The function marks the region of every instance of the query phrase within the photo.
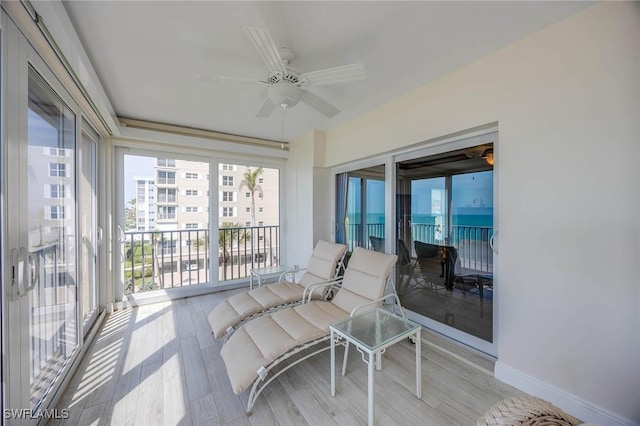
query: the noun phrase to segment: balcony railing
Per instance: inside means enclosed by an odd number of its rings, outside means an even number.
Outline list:
[[[415,258],[415,250],[413,246],[413,241],[420,241],[425,243],[451,245],[457,249],[462,267],[488,273],[493,273],[493,252],[490,246],[490,240],[493,235],[493,227],[457,225],[452,226],[449,237],[443,235],[440,225],[420,223],[412,223],[411,227],[413,240],[408,243],[413,258]],[[372,249],[369,237],[372,236],[384,238],[384,224],[350,224],[347,231],[347,242],[348,250],[352,252],[355,247],[363,247]]]
[[[384,231],[385,223],[377,223],[375,224],[349,224],[347,231],[347,242],[348,250],[352,252],[355,247],[362,247],[372,249],[369,236],[384,238],[385,230]]]
[[[210,232],[206,229],[191,229],[190,230],[126,232],[123,240],[125,293],[134,293],[187,286],[211,282],[210,275],[210,265],[212,261],[217,270],[219,282],[248,278],[251,269],[279,264],[280,256],[280,243],[279,226],[257,226],[255,227],[221,228],[218,233],[217,250],[212,255],[209,242]]]
[[[33,250],[32,254],[39,260],[35,264],[38,270],[32,272],[38,277],[35,281],[35,286],[29,294],[29,319],[28,323],[30,339],[30,385],[32,406],[39,402],[55,378],[56,369],[51,366],[62,365],[77,345],[77,337],[74,331],[74,325],[76,321],[76,299],[75,264],[63,254],[65,244],[61,244],[62,238],[60,241],[44,245]],[[67,239],[67,244],[72,245],[73,237]]]

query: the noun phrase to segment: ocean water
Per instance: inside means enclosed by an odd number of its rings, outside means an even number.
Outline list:
[[[452,225],[472,226],[493,227],[493,214],[454,214],[452,217]],[[411,216],[411,222],[414,224],[429,224],[434,225],[436,222],[436,216],[416,214]],[[384,213],[369,213],[367,219],[367,224],[382,224],[386,223]],[[353,225],[360,224],[361,215],[357,214],[349,214],[349,224]]]

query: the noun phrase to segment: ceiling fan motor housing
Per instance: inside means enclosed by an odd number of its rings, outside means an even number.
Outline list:
[[[299,84],[299,73],[296,71],[288,68],[286,73],[284,75],[282,72],[276,71],[270,73],[267,79],[267,83],[273,84],[281,82],[288,82],[294,84]]]

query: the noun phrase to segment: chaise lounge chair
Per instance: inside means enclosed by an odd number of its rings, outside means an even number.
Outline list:
[[[380,306],[385,298],[393,295],[397,301],[395,293],[384,295],[386,285],[397,259],[396,255],[381,253],[356,247],[343,276],[341,286],[331,301],[305,301],[305,303],[258,317],[247,322],[228,339],[222,348],[221,352],[234,393],[239,395],[253,384],[248,400],[247,415],[249,415],[257,397],[267,385],[285,371],[302,361],[325,350],[331,349],[327,343],[330,338],[330,325],[349,316]],[[305,350],[295,362],[288,362],[286,367],[274,370],[281,362]]]
[[[253,316],[291,304],[296,304],[302,301],[305,289],[310,285],[329,282],[335,278],[342,266],[342,262],[347,249],[346,245],[319,240],[315,247],[308,264],[307,268],[285,273],[281,276],[279,282],[262,286],[257,289],[235,295],[227,299],[218,305],[210,315],[209,319],[215,338],[219,338],[230,335],[239,324]],[[313,297],[320,299],[325,297],[330,287],[326,287],[313,292]],[[305,271],[298,282],[287,280],[287,276],[295,276],[295,273]]]

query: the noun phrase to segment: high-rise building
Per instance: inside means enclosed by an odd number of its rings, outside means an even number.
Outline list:
[[[147,231],[155,229],[156,225],[155,221],[156,215],[156,199],[155,192],[156,194],[155,179],[152,177],[139,177],[135,176],[133,179],[135,183],[136,190],[135,209],[135,226],[137,231]]]

